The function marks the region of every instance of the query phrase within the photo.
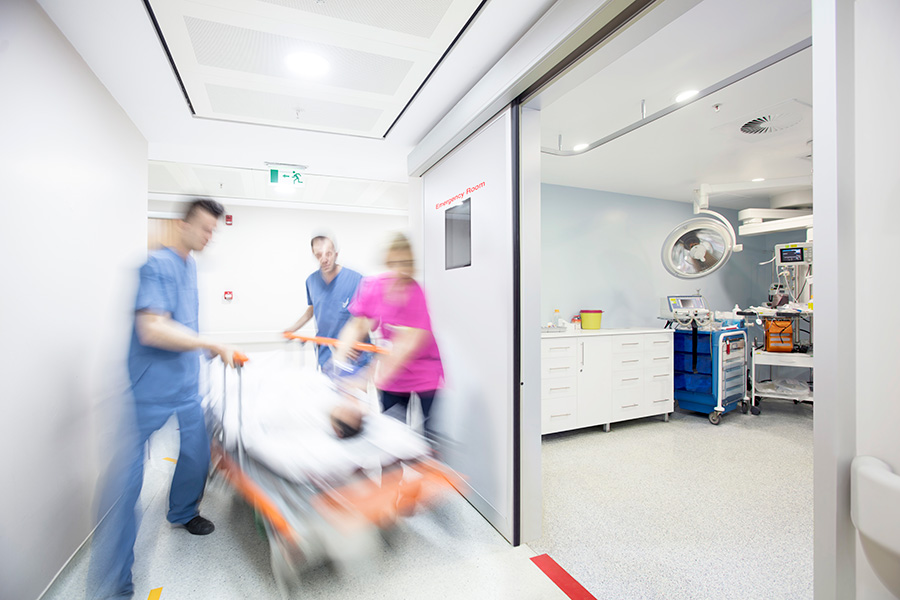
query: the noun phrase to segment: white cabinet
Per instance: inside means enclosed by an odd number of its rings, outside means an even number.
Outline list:
[[[542,433],[551,433],[577,428],[576,397],[577,376],[576,359],[576,350],[577,342],[572,338],[549,339],[542,340],[541,366],[542,372],[541,385]]]
[[[634,330],[604,330],[566,334],[547,334],[542,340],[542,434],[604,424],[608,427],[610,423],[661,414],[666,416],[674,410],[673,379],[673,336],[671,331],[638,329]]]
[[[611,351],[611,341],[606,337],[594,336],[577,339],[578,347],[577,407],[578,418],[576,427],[586,427],[609,423],[611,406],[608,400],[611,388],[609,379],[604,374],[609,363]]]

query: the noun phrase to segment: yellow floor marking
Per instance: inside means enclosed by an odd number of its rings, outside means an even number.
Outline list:
[[[176,459],[168,457],[166,457],[162,459],[168,461],[175,463],[178,461]]]
[[[151,590],[149,596],[148,595],[148,600],[159,600],[162,592],[162,587]]]

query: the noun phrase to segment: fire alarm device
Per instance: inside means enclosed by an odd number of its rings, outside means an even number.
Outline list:
[[[224,294],[224,299],[227,300],[232,300],[233,298],[233,292],[229,291],[225,291]]]
[[[232,215],[226,213],[225,218],[225,222],[226,226],[230,226],[233,224],[233,220]]]

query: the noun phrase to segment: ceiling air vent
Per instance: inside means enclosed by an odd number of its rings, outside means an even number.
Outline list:
[[[771,114],[754,118],[743,124],[739,129],[745,134],[754,135],[774,133],[791,127],[799,123],[802,119],[801,115],[794,113],[784,113],[782,114]]]

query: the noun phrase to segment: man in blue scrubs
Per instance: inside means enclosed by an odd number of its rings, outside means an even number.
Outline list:
[[[337,264],[338,250],[332,238],[322,235],[317,235],[311,239],[311,248],[320,268],[309,276],[306,281],[308,307],[304,313],[286,332],[295,332],[315,316],[318,336],[337,339],[344,325],[352,316],[348,309],[362,278],[362,274]],[[323,367],[332,356],[331,348],[327,346],[318,346],[318,366]],[[366,364],[371,358],[367,352],[357,358],[358,367]]]
[[[162,427],[173,414],[177,416],[180,435],[180,449],[169,493],[168,521],[195,535],[207,535],[215,529],[212,523],[200,515],[198,507],[203,494],[210,463],[210,443],[205,425],[199,390],[200,351],[220,356],[229,366],[233,366],[234,349],[201,339],[198,335],[198,294],[195,263],[190,252],[200,252],[211,239],[224,208],[214,200],[199,199],[191,203],[179,224],[176,244],[152,253],[141,269],[128,362],[133,401],[133,432],[124,432],[128,438],[123,444],[122,461],[104,495],[102,509],[110,510],[94,539],[90,584],[97,598],[131,598],[134,592],[131,573],[134,556],[133,550],[138,527],[135,512],[143,481],[144,447],[151,434]]]

